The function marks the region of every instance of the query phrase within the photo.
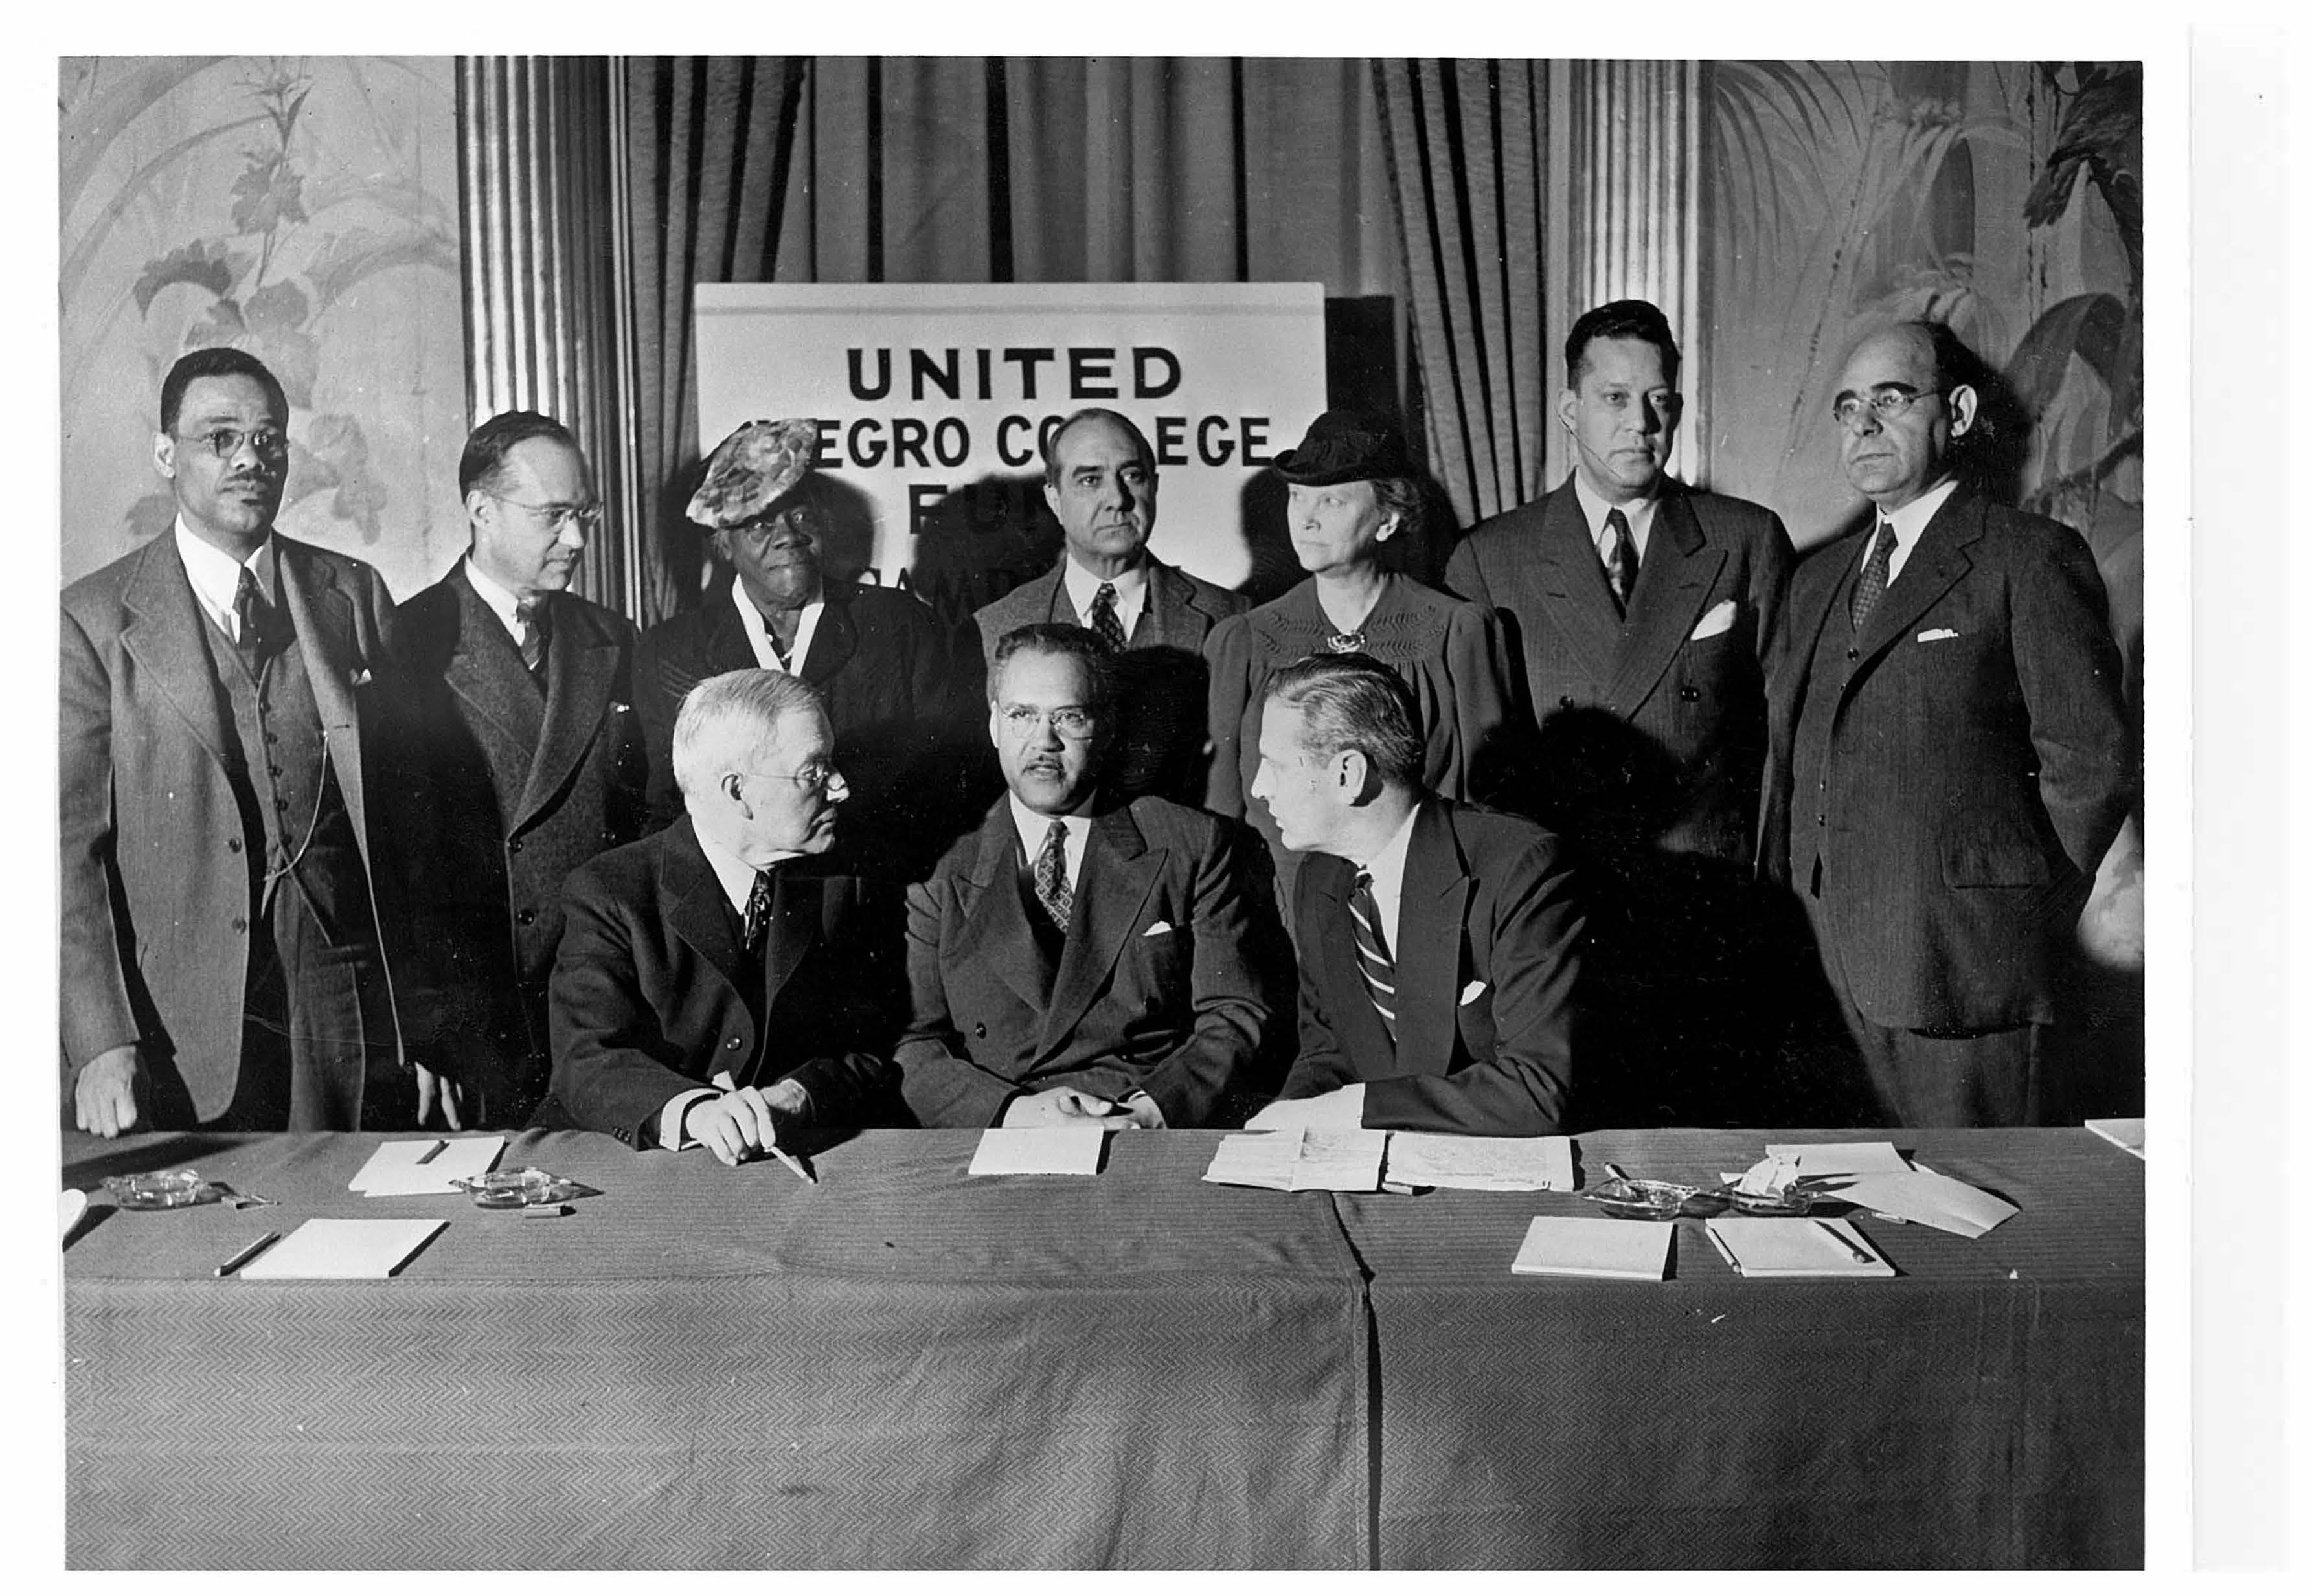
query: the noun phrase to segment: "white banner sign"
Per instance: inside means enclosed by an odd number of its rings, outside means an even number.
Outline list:
[[[1117,410],[1140,425],[1157,454],[1159,493],[1152,548],[1161,557],[1227,587],[1240,584],[1251,568],[1242,511],[1247,485],[1325,406],[1323,295],[1318,283],[1253,284],[700,284],[696,291],[701,453],[748,420],[809,416],[820,423],[819,472],[863,498],[873,536],[863,556],[884,583],[927,564],[955,571],[978,565],[971,544],[984,538],[989,554],[1018,544],[999,532],[1049,523],[1041,504],[1040,436],[1073,411],[1090,405]]]

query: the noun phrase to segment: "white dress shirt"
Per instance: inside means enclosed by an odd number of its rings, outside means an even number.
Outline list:
[[[787,662],[782,665],[766,620],[747,595],[742,581],[734,578],[731,592],[754,656],[761,667],[801,676],[824,607],[823,598],[811,599],[800,610],[793,646]]]
[[[1393,964],[1401,958],[1398,928],[1409,839],[1423,806],[1416,802],[1400,826],[1370,862],[1357,867],[1371,877],[1370,889],[1379,918],[1379,928]]]
[[[1066,879],[1073,893],[1080,879],[1089,833],[1090,820],[1082,815],[1051,816],[1033,811],[1012,794],[1009,798],[1012,816],[1031,871],[1044,850],[1052,821],[1058,820],[1065,829],[1064,857]]]
[[[1573,476],[1575,493],[1603,567],[1610,569],[1614,538],[1606,522],[1609,510],[1621,509],[1629,527],[1633,543],[1642,565],[1649,543],[1651,527],[1659,501],[1659,492],[1616,506],[1595,493],[1577,469]]]
[[[1896,544],[1888,563],[1887,583],[1890,588],[1931,519],[1958,486],[1956,476],[1942,482],[1895,511],[1879,510],[1878,515],[1894,526]],[[1865,538],[1861,559],[1867,563],[1877,533],[1875,524],[1870,537]]]
[[[228,554],[194,534],[180,514],[172,531],[197,605],[237,646],[242,641],[235,604],[241,570],[246,565],[268,606],[281,602],[276,577],[277,558],[271,532],[247,562],[237,562]]]
[[[1146,605],[1148,588],[1147,566],[1144,560],[1111,580],[1094,575],[1069,556],[1064,562],[1064,586],[1071,604],[1084,626],[1090,627],[1099,589],[1106,581],[1116,589],[1115,608],[1117,620],[1127,642],[1133,636],[1139,618]]]
[[[499,620],[519,650],[526,645],[531,623],[521,616],[519,597],[485,572],[469,554],[463,563],[467,579],[489,612]]]

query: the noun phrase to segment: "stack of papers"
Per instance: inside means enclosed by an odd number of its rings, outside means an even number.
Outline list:
[[[1607,1217],[1544,1216],[1534,1218],[1511,1268],[1513,1274],[1660,1280],[1665,1277],[1675,1224],[1635,1222]]]
[[[458,1138],[387,1142],[380,1146],[349,1184],[350,1190],[374,1197],[446,1194],[459,1190],[452,1182],[479,1176],[491,1169],[504,1150],[506,1140],[502,1135]]]
[[[1103,1126],[1093,1124],[1082,1126],[1048,1126],[1024,1128],[992,1128],[983,1132],[968,1172],[968,1175],[1020,1174],[1097,1174],[1106,1131]]]
[[[312,1218],[237,1272],[240,1279],[315,1279],[384,1278],[390,1277],[448,1222],[441,1219],[344,1219]]]
[[[1973,1239],[1979,1237],[2020,1211],[2013,1205],[1958,1181],[1905,1161],[1891,1143],[1875,1143],[1769,1146],[1767,1155],[1794,1157],[1805,1177],[1833,1175],[1846,1177],[1816,1188],[1820,1195]]]
[[[1389,1134],[1386,1178],[1395,1185],[1497,1190],[1571,1190],[1574,1183],[1572,1141],[1565,1136],[1524,1138],[1467,1136],[1399,1131]]]
[[[1209,1182],[1245,1185],[1283,1190],[1374,1191],[1379,1188],[1381,1163],[1389,1141],[1389,1132],[1363,1129],[1302,1130],[1248,1132],[1224,1137],[1203,1178]]]
[[[1723,1217],[1705,1221],[1705,1232],[1726,1261],[1745,1278],[1804,1278],[1825,1277],[1892,1278],[1896,1272],[1847,1222],[1799,1218]]]

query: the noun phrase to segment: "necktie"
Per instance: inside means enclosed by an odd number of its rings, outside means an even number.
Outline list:
[[[1371,878],[1368,873],[1359,872],[1349,902],[1360,972],[1375,1008],[1394,1043],[1396,1040],[1395,1012],[1397,1000],[1394,962],[1382,932],[1378,904],[1371,892]]]
[[[1090,628],[1113,648],[1119,650],[1125,647],[1125,637],[1117,610],[1117,595],[1113,584],[1103,582],[1097,591],[1091,611]]]
[[[233,602],[238,647],[243,652],[253,657],[263,651],[268,607],[251,571],[245,565],[240,567]]]
[[[1066,829],[1061,820],[1052,820],[1044,847],[1038,854],[1034,871],[1035,889],[1043,909],[1063,935],[1066,932],[1073,911],[1073,889],[1067,878],[1065,854]]]
[[[1626,518],[1619,507],[1608,510],[1606,524],[1614,539],[1606,561],[1607,580],[1618,609],[1625,610],[1638,574],[1639,557]]]
[[[742,939],[744,950],[750,955],[759,951],[766,931],[772,907],[773,887],[773,871],[761,868],[757,872],[745,910]]]
[[[516,607],[516,619],[522,628],[522,636],[519,647],[525,667],[536,676],[544,660],[547,644],[547,626],[546,604],[541,598],[529,598],[519,601]]]
[[[1895,538],[1892,524],[1882,518],[1874,532],[1872,547],[1852,598],[1850,614],[1852,629],[1859,632],[1882,597],[1888,582],[1889,563]]]

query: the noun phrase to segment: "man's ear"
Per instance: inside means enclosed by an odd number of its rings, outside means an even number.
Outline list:
[[[744,795],[744,782],[740,772],[725,772],[718,778],[717,786],[727,800],[744,814],[752,816]]]
[[[1949,390],[1945,397],[1951,416],[1951,436],[1955,438],[1965,435],[1970,429],[1977,411],[1978,397],[1972,385],[1959,384]]]
[[[1574,416],[1579,397],[1575,388],[1567,388],[1561,390],[1558,397],[1555,414],[1563,428],[1569,433],[1574,432],[1575,428]]]
[[[173,481],[176,473],[174,458],[177,440],[167,432],[156,432],[153,435],[153,460],[156,471],[163,477]]]

